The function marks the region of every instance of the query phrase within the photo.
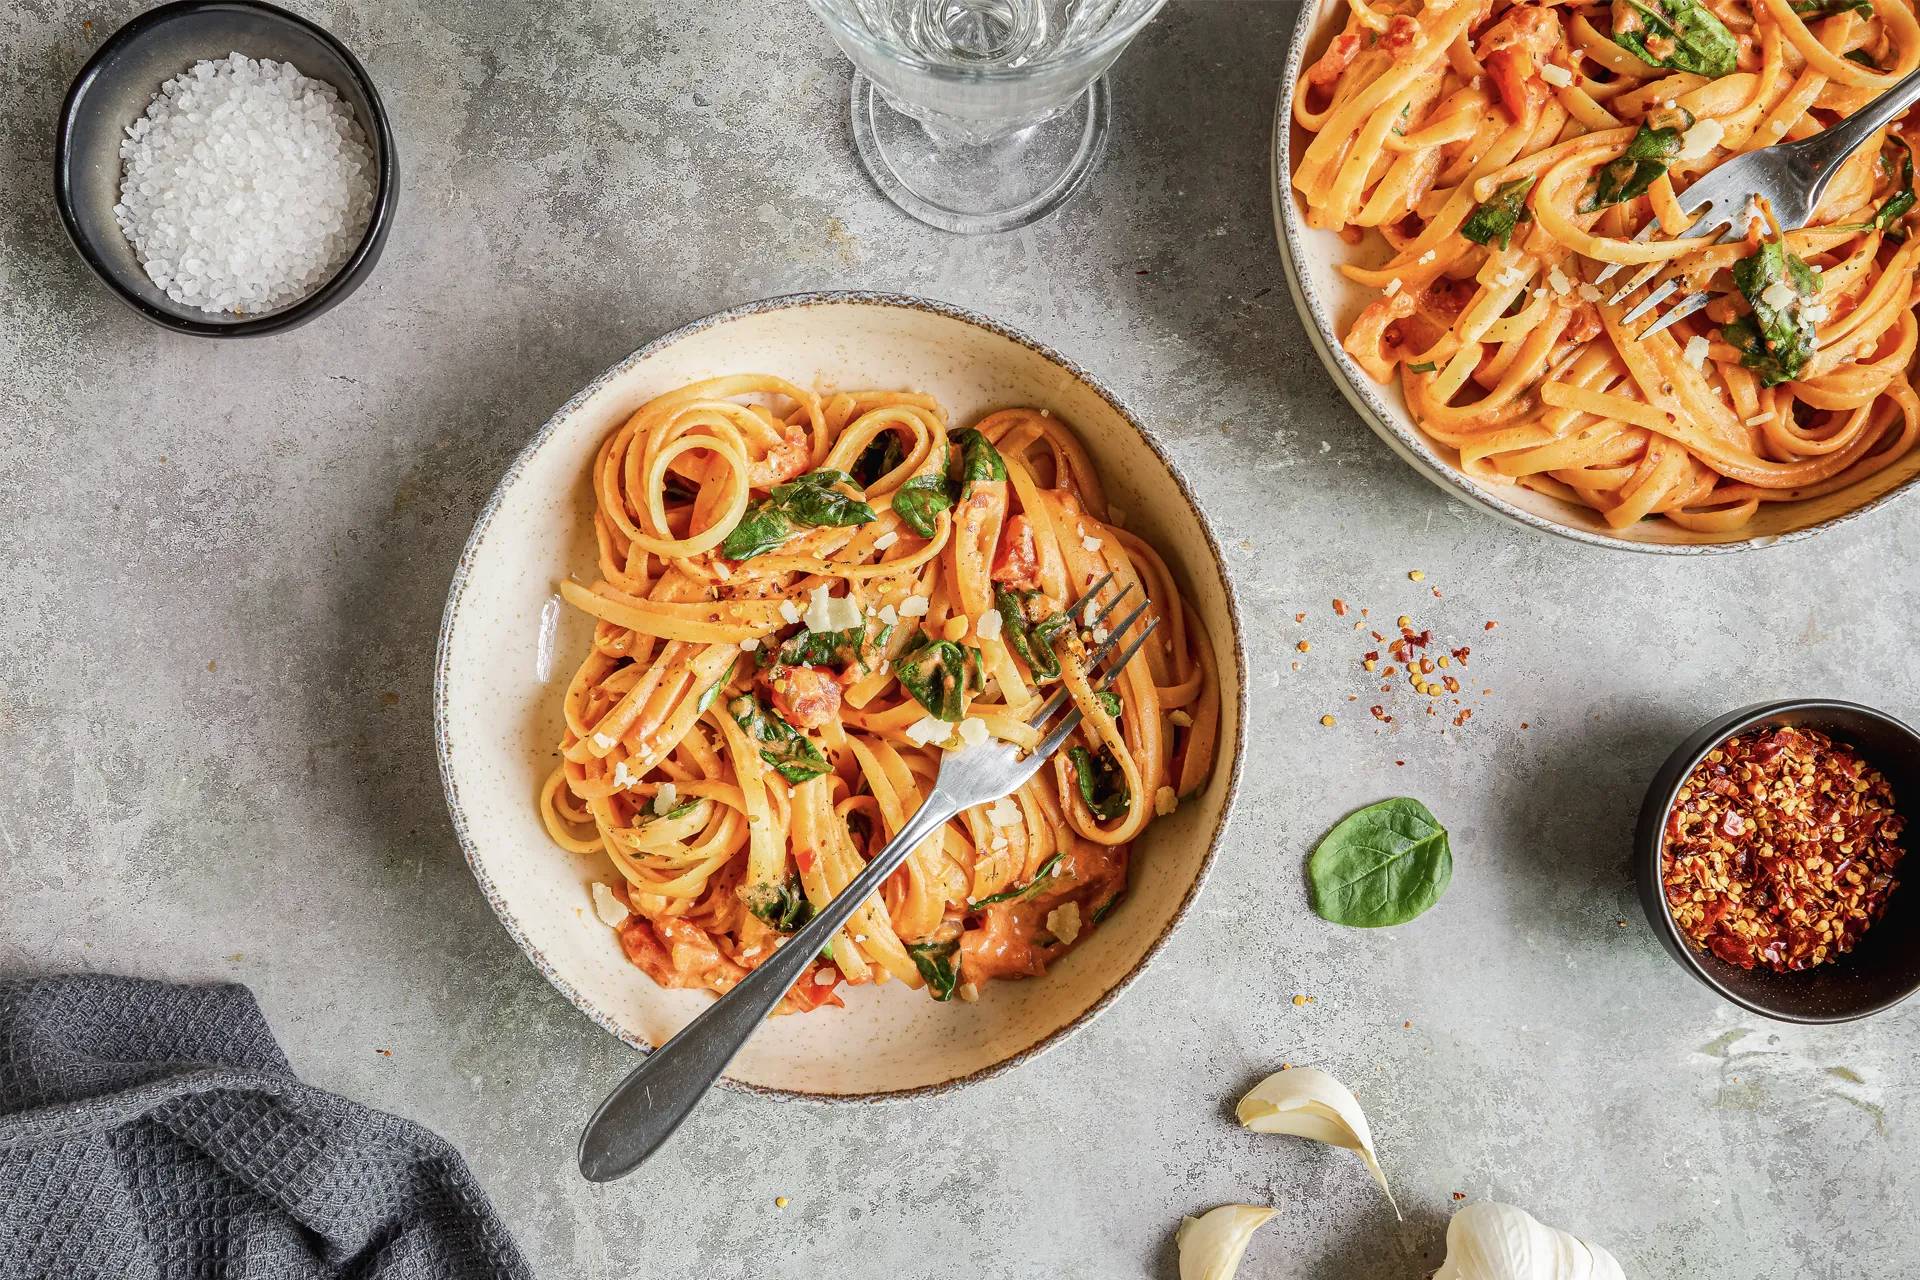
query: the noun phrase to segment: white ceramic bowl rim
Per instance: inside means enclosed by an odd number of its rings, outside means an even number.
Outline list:
[[[1920,486],[1920,480],[1910,480],[1866,502],[1817,523],[1786,532],[1724,542],[1658,543],[1628,540],[1558,523],[1514,504],[1471,481],[1437,453],[1423,434],[1408,427],[1381,397],[1374,382],[1346,352],[1331,329],[1331,310],[1301,265],[1306,256],[1294,200],[1289,196],[1291,104],[1315,27],[1325,16],[1322,0],[1303,0],[1292,38],[1275,114],[1272,145],[1271,198],[1290,290],[1312,344],[1350,403],[1373,430],[1411,465],[1443,489],[1525,527],[1601,548],[1660,554],[1692,555],[1752,550],[1808,538],[1876,510]]]
[[[723,1076],[719,1085],[735,1091],[770,1098],[826,1104],[890,1102],[941,1095],[1005,1073],[1066,1040],[1107,1009],[1145,971],[1189,912],[1213,867],[1230,821],[1241,778],[1247,735],[1247,662],[1238,597],[1217,535],[1186,478],[1162,443],[1109,388],[1082,368],[1047,345],[974,311],[944,302],[888,292],[837,290],[781,295],[736,306],[692,322],[651,341],[601,374],[557,410],[516,456],[480,512],[452,577],[438,640],[434,679],[435,746],[449,813],[466,861],[488,902],[515,943],[549,982],[590,1020],[645,1055],[654,1047],[630,1033],[564,976],[533,943],[480,861],[462,808],[450,758],[452,743],[447,721],[447,669],[453,625],[473,559],[507,491],[546,442],[603,387],[650,356],[691,335],[738,318],[788,308],[853,304],[918,310],[952,318],[1020,344],[1053,363],[1105,400],[1142,438],[1175,481],[1195,517],[1217,566],[1230,623],[1239,697],[1232,709],[1236,732],[1220,813],[1193,880],[1170,918],[1133,967],[1076,1018],[1002,1061],[951,1080],[912,1088],[852,1094],[818,1093],[767,1086]]]

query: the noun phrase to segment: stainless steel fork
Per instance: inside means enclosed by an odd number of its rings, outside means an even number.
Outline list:
[[[920,843],[963,810],[1007,796],[1033,776],[1083,718],[1063,688],[1044,704],[1034,723],[1043,728],[1057,713],[1061,716],[1038,748],[1026,754],[1011,744],[989,742],[944,754],[934,788],[884,849],[817,914],[768,958],[647,1058],[607,1096],[582,1132],[577,1156],[582,1174],[593,1182],[609,1181],[634,1170],[662,1145],[701,1102],[717,1078],[833,936]],[[1144,600],[1102,638],[1097,629],[1131,591],[1131,583],[1086,616],[1114,575],[1108,573],[1070,607],[1070,617],[1093,633],[1098,642],[1086,664],[1091,675],[1148,608]],[[1108,689],[1158,624],[1151,618],[1094,687]]]
[[[1804,228],[1838,169],[1865,142],[1920,98],[1920,70],[1916,70],[1837,125],[1798,141],[1769,146],[1728,160],[1676,195],[1682,213],[1697,214],[1688,227],[1673,238],[1702,238],[1722,231],[1718,244],[1745,237],[1749,223],[1748,211],[1755,199],[1767,201],[1782,231]],[[1643,339],[1707,305],[1712,295],[1702,291],[1688,295],[1637,336]],[[1622,317],[1632,324],[1677,292],[1683,282],[1677,274],[1658,285]],[[1671,265],[1668,260],[1647,264],[1606,300],[1615,306]],[[1648,243],[1660,221],[1655,217],[1634,238],[1637,243]],[[1596,284],[1616,274],[1623,264],[1611,264],[1594,279]]]

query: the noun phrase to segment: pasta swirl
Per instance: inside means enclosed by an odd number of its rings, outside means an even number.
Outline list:
[[[1399,380],[1411,415],[1477,482],[1527,487],[1594,510],[1614,529],[1656,516],[1698,533],[1736,532],[1766,504],[1834,493],[1907,459],[1920,432],[1911,372],[1916,336],[1913,154],[1896,121],[1837,172],[1808,228],[1784,233],[1759,203],[1745,211],[1745,240],[1725,245],[1663,234],[1687,226],[1676,195],[1727,157],[1826,129],[1920,66],[1920,29],[1909,0],[1651,0],[1552,4],[1495,0],[1382,0],[1352,6],[1343,30],[1298,80],[1293,118],[1311,137],[1292,173],[1309,225],[1339,232],[1348,244],[1384,240],[1383,266],[1341,265],[1349,279],[1384,292],[1355,319],[1342,345],[1374,380]],[[1711,300],[1658,333],[1646,333],[1660,312],[1627,322],[1626,312],[1671,281],[1669,306],[1698,291]],[[1646,266],[1652,278],[1616,305],[1608,299]]]
[[[1055,684],[1066,688],[1086,719],[1069,746],[1011,798],[966,812],[922,843],[784,999],[783,1012],[840,1003],[840,986],[893,981],[971,1000],[987,979],[1036,976],[1094,929],[1125,893],[1131,844],[1148,823],[1206,784],[1219,731],[1219,683],[1207,635],[1158,554],[1118,526],[1090,457],[1066,425],[1045,411],[1009,408],[956,433],[932,397],[888,391],[818,395],[774,377],[731,375],[654,398],[605,438],[592,465],[599,580],[561,584],[563,598],[597,619],[591,648],[566,688],[560,762],[539,792],[539,813],[556,844],[575,853],[603,853],[620,876],[611,910],[626,955],[662,986],[727,990],[853,879],[919,806],[937,774],[941,750],[995,737],[1032,749],[1042,736],[1030,722]],[[1105,574],[1153,602],[1124,640],[1159,622],[1112,692],[1096,693],[1083,666],[1087,643],[1108,637],[1060,611]]]

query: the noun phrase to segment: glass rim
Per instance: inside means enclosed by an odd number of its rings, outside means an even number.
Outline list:
[[[1021,79],[1046,71],[1064,69],[1093,60],[1114,47],[1129,42],[1164,6],[1168,0],[1150,0],[1135,19],[1106,33],[1097,41],[1014,67],[960,68],[950,64],[938,63],[878,41],[845,20],[835,10],[848,0],[805,0],[809,7],[819,15],[835,40],[846,39],[867,52],[890,63],[950,81],[973,83]]]

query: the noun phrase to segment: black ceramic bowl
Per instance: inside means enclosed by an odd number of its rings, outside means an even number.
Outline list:
[[[388,233],[398,197],[398,161],[389,122],[369,76],[349,51],[325,30],[298,16],[256,0],[183,0],[141,14],[107,40],[75,79],[63,103],[56,144],[56,199],[63,222],[82,258],[116,294],[149,320],[176,332],[213,337],[255,336],[291,329],[327,311],[353,291],[374,270]],[[292,63],[302,74],[331,84],[354,111],[374,153],[378,170],[374,209],[361,244],[330,281],[296,304],[257,316],[212,314],[175,302],[150,280],[114,217],[122,173],[120,146],[127,127],[145,111],[163,82],[203,60],[217,60],[234,53]]]
[[[1799,700],[1758,704],[1724,715],[1693,734],[1665,762],[1648,788],[1636,828],[1635,868],[1643,908],[1657,935],[1678,964],[1716,992],[1745,1009],[1778,1020],[1800,1023],[1827,1023],[1853,1020],[1887,1009],[1920,989],[1920,883],[1920,857],[1906,861],[1882,917],[1864,932],[1854,950],[1834,962],[1797,972],[1779,973],[1763,968],[1744,970],[1691,946],[1670,915],[1662,888],[1662,852],[1665,822],[1679,788],[1706,755],[1729,738],[1755,728],[1793,726],[1815,730],[1852,747],[1890,782],[1897,811],[1910,820],[1901,845],[1909,850],[1920,833],[1920,735],[1902,722],[1865,706],[1829,700]]]

